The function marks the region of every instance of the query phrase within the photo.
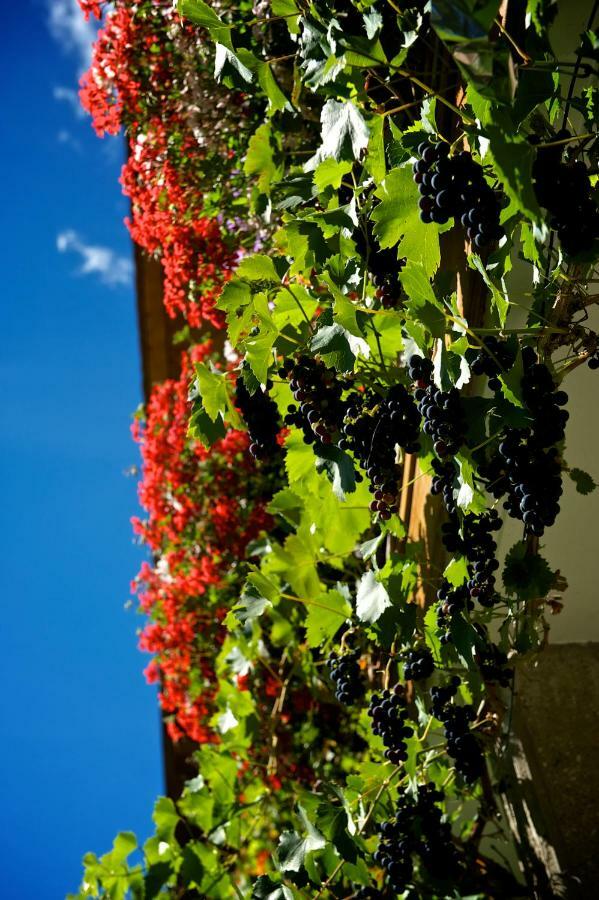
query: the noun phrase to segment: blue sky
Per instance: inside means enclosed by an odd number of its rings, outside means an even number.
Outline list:
[[[124,474],[139,458],[129,435],[130,416],[141,400],[141,379],[129,240],[122,221],[128,209],[117,182],[123,152],[122,139],[99,140],[72,102],[90,34],[73,15],[75,0],[25,0],[3,6],[3,52],[0,64],[3,89],[2,144],[3,200],[1,205],[3,252],[0,373],[2,386],[0,460],[3,482],[0,522],[3,584],[3,644],[0,665],[3,694],[0,745],[2,789],[0,896],[5,900],[57,900],[78,887],[83,852],[108,850],[115,832],[130,828],[143,838],[150,833],[152,801],[163,790],[159,722],[155,695],[140,673],[147,660],[136,648],[136,630],[142,622],[134,610],[125,610],[131,580],[143,553],[133,543],[128,519],[136,510],[136,479]]]

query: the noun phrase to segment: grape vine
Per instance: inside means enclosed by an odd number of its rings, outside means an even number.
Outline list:
[[[211,720],[189,725],[198,777],[155,809],[157,835],[139,867],[123,863],[122,842],[103,858],[88,857],[81,897],[108,895],[116,866],[136,896],[309,900],[343,898],[543,896],[544,887],[485,854],[484,834],[494,828],[502,858],[513,856],[514,840],[502,801],[515,774],[509,767],[513,693],[519,673],[543,648],[564,581],[539,542],[558,519],[568,474],[584,494],[595,486],[566,450],[569,399],[562,382],[580,365],[599,369],[599,340],[589,315],[599,253],[594,20],[567,66],[553,53],[551,24],[558,11],[550,0],[517,5],[355,3],[351,0],[209,4],[199,0],[145,4],[116,0],[105,5],[83,2],[86,13],[105,16],[94,65],[84,80],[84,99],[101,131],[124,125],[133,137],[123,183],[134,200],[133,236],[164,264],[167,310],[185,315],[184,341],[218,331],[222,359],[195,356],[175,413],[190,424],[168,451],[181,458],[187,478],[167,485],[155,543],[169,564],[151,571],[160,636],[160,664],[177,656],[185,701]],[[223,454],[228,466],[218,473],[219,496],[186,497],[199,460],[207,473]],[[229,546],[234,525],[258,509],[240,545]]]

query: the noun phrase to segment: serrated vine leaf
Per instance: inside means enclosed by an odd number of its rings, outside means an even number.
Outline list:
[[[515,129],[506,117],[500,124],[487,125],[486,131],[491,143],[491,149],[496,169],[505,191],[518,210],[534,222],[541,220],[541,212],[536,199],[532,184],[532,166],[535,150],[527,141],[515,134]]]
[[[305,835],[302,836],[296,832],[285,832],[281,835],[277,852],[277,857],[280,869],[284,872],[289,871],[298,872],[303,866],[307,855],[321,849],[326,846],[326,839],[312,824],[301,806],[299,806],[298,811],[304,827]]]
[[[331,590],[317,598],[318,605],[309,605],[305,622],[306,632],[306,641],[309,647],[316,647],[333,638],[343,624],[345,620],[351,616],[351,607],[347,600],[339,591]]]
[[[280,278],[276,270],[272,259],[268,256],[261,254],[254,254],[243,258],[240,263],[236,271],[237,278],[244,281],[255,282],[280,283]]]
[[[331,157],[338,160],[345,154],[350,154],[353,159],[360,158],[362,151],[367,148],[369,137],[369,130],[364,119],[356,106],[350,101],[339,101],[331,99],[325,103],[321,112],[321,146],[315,155],[305,166],[305,171],[312,171],[326,158]]]
[[[258,878],[254,885],[251,896],[252,900],[293,900],[293,893],[287,886],[273,881],[270,877],[263,875]]]
[[[223,415],[225,411],[227,403],[227,393],[225,379],[222,373],[211,371],[205,363],[200,362],[195,364],[196,383],[198,391],[198,395],[201,399],[203,407],[206,412],[212,421],[215,422],[219,415]]]
[[[360,580],[357,591],[356,604],[356,614],[361,621],[368,623],[374,623],[383,613],[388,608],[392,605],[387,591],[384,585],[376,579],[376,575],[371,569],[363,574]]]
[[[578,493],[586,495],[594,491],[598,487],[591,475],[579,468],[573,468],[568,470],[568,474],[574,483]]]
[[[241,61],[239,57],[231,48],[220,43],[216,43],[215,66],[214,74],[217,81],[221,81],[228,86],[242,88],[253,80],[253,74]]]
[[[382,248],[390,248],[398,245],[398,257],[405,257],[412,262],[421,264],[427,276],[432,276],[439,266],[440,256],[438,229],[437,225],[423,223],[420,218],[418,202],[420,197],[417,186],[414,182],[411,165],[391,170],[375,193],[380,202],[376,205],[371,215],[374,225],[374,234]]]
[[[323,445],[316,450],[317,458],[317,469],[325,471],[332,485],[333,491],[340,500],[345,500],[346,494],[354,492],[356,488],[355,471],[352,459],[347,453],[332,445]]]
[[[506,589],[510,594],[518,596],[522,600],[527,601],[545,597],[553,585],[555,576],[546,560],[540,555],[530,553],[525,542],[518,542],[511,548],[506,557],[503,573],[503,582]]]

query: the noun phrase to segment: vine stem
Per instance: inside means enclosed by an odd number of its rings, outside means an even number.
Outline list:
[[[285,599],[298,602],[304,605],[311,605],[336,614],[344,619],[346,618],[345,614],[340,612],[334,608],[310,599],[297,597],[293,595],[285,593],[281,593],[280,596]]]
[[[568,120],[569,113],[572,102],[574,91],[576,81],[577,81],[582,60],[582,45],[577,52],[574,68],[572,73],[568,90],[562,123],[562,128],[564,128]],[[595,0],[587,24],[585,31],[591,30],[599,7],[599,0]]]
[[[500,19],[496,18],[495,17],[494,22],[523,61],[527,65],[532,62],[532,58],[526,52],[521,49],[512,36],[508,33]]]

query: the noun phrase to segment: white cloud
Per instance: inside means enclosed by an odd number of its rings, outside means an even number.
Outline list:
[[[66,146],[70,147],[77,152],[81,153],[82,148],[80,143],[67,129],[61,129],[57,134],[57,142]]]
[[[76,273],[81,275],[96,274],[104,284],[112,287],[122,285],[130,285],[133,273],[133,265],[131,260],[119,255],[109,248],[105,247],[86,244],[76,232],[71,229],[60,233],[57,238],[57,248],[60,253],[73,252],[79,255],[82,262]]]
[[[80,103],[77,91],[71,88],[60,86],[55,86],[53,90],[53,96],[55,100],[66,103],[72,110],[76,118],[85,118],[85,112]]]
[[[91,48],[96,36],[97,26],[92,19],[87,22],[76,0],[47,0],[48,8],[48,26],[53,37],[65,50],[78,55],[80,71],[84,71],[89,65],[91,58]]]

